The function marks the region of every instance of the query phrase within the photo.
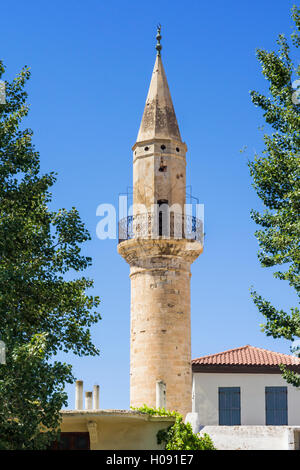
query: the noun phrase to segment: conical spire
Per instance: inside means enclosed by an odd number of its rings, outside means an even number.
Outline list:
[[[172,139],[181,140],[179,129],[172,101],[160,53],[161,49],[160,40],[160,28],[159,26],[157,36],[158,42],[156,46],[157,54],[150,85],[146,101],[144,112],[137,139],[137,142],[151,140],[155,138],[162,139]]]

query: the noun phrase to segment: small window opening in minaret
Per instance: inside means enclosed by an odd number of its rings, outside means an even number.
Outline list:
[[[150,150],[149,149],[149,147],[147,146],[143,149],[146,151]]]
[[[164,150],[166,149],[166,147],[163,143],[163,145],[161,145],[161,149]]]
[[[179,152],[180,152],[180,151],[179,147],[176,147],[176,151]]]
[[[159,170],[161,172],[166,172],[167,170],[167,165],[164,165],[163,158],[161,158]]]

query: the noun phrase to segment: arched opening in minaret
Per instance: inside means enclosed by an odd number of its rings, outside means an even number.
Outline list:
[[[165,235],[168,232],[163,225],[165,225],[168,213],[166,213],[167,208],[168,204],[168,200],[164,199],[161,199],[157,201],[158,206],[159,218],[159,236]],[[164,212],[166,214],[163,216]]]

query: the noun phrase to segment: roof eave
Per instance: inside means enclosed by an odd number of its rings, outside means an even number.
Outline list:
[[[238,373],[261,374],[283,374],[279,367],[279,365],[266,365],[232,364],[196,364],[192,363],[192,369],[193,373]],[[288,369],[297,373],[300,373],[300,365],[285,365]]]

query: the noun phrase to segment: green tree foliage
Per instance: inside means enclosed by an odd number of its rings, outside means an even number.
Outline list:
[[[216,450],[210,437],[206,433],[200,437],[193,433],[190,423],[184,423],[182,415],[175,411],[168,411],[163,408],[151,408],[145,405],[142,407],[134,409],[143,413],[147,413],[151,416],[167,416],[174,417],[174,423],[166,429],[158,430],[157,437],[157,444],[163,444],[166,450]]]
[[[251,92],[252,102],[263,110],[266,123],[270,126],[272,133],[264,135],[265,148],[261,156],[256,155],[254,160],[249,165],[254,187],[266,209],[263,214],[253,210],[251,214],[253,219],[261,228],[255,234],[259,242],[260,250],[258,256],[262,267],[275,267],[274,278],[287,281],[299,297],[300,281],[299,277],[300,255],[299,245],[300,233],[300,159],[300,94],[295,88],[300,85],[300,65],[296,66],[292,59],[294,52],[299,57],[300,37],[300,8],[293,6],[292,15],[295,25],[291,46],[284,35],[279,35],[277,42],[279,47],[277,52],[262,50],[257,50],[257,56],[262,68],[262,72],[269,84],[269,97],[255,91]],[[266,319],[266,323],[262,326],[267,335],[276,338],[283,338],[292,341],[300,337],[300,316],[298,307],[293,308],[288,312],[278,310],[268,301],[262,298],[256,291],[252,291],[254,302]],[[282,367],[283,374],[286,380],[296,386],[300,386],[300,376],[289,371]]]
[[[60,420],[59,410],[68,402],[63,386],[74,381],[71,365],[54,360],[57,351],[72,352],[78,355],[97,355],[98,351],[91,341],[90,326],[101,318],[96,309],[99,304],[99,298],[86,295],[86,291],[93,286],[93,281],[78,274],[91,264],[91,259],[81,255],[81,244],[90,239],[76,209],[52,211],[47,207],[52,198],[49,189],[57,179],[54,173],[40,175],[39,156],[32,143],[32,130],[21,128],[21,123],[28,114],[26,83],[30,76],[29,68],[24,67],[12,82],[6,82],[6,103],[0,105],[0,327],[0,339],[6,344],[6,365],[0,364],[0,448],[15,449],[43,449],[57,436]],[[4,66],[0,61],[0,80],[4,72]],[[64,279],[67,272],[69,278],[75,277],[74,281]],[[41,433],[42,427],[46,432]]]

